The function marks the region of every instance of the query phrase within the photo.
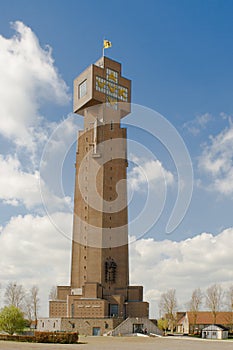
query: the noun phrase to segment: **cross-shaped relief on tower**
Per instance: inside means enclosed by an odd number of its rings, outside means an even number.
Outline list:
[[[106,72],[106,78],[103,78],[99,76],[96,76],[96,90],[101,92],[105,94],[106,96],[106,102],[107,106],[114,108],[112,109],[117,109],[118,107],[118,101],[124,102],[128,102],[128,88],[123,86],[119,85],[118,80],[118,72],[115,71],[107,67]]]
[[[106,57],[103,57],[85,70],[74,82],[74,112],[84,115],[83,109],[102,103],[114,110],[119,110],[121,113],[121,117],[123,117],[130,113],[131,89],[131,80],[124,78],[121,74],[121,64]]]

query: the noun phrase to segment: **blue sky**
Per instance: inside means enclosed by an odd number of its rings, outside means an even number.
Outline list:
[[[2,264],[0,277],[3,287],[10,279],[26,285],[43,283],[46,287],[41,293],[41,298],[45,304],[50,284],[69,283],[69,244],[46,220],[46,214],[39,195],[34,187],[39,176],[42,152],[51,134],[62,121],[70,117],[63,130],[64,144],[75,137],[74,125],[82,126],[82,119],[72,115],[72,88],[74,78],[85,68],[96,61],[102,55],[102,41],[104,37],[112,41],[112,48],[105,51],[106,55],[122,63],[123,75],[132,80],[132,102],[160,113],[174,126],[183,139],[191,158],[194,173],[193,194],[189,209],[179,227],[169,236],[165,234],[165,228],[175,202],[177,190],[177,175],[174,162],[162,144],[142,131],[128,126],[128,136],[144,145],[153,152],[157,162],[142,157],[137,162],[151,180],[152,185],[157,181],[158,171],[162,169],[167,177],[167,195],[164,210],[156,225],[142,238],[131,247],[131,278],[133,283],[144,283],[147,298],[156,310],[160,293],[171,287],[176,287],[181,299],[188,300],[192,288],[200,287],[204,289],[212,283],[221,283],[227,288],[233,277],[228,268],[232,263],[231,253],[227,250],[233,239],[232,218],[233,184],[233,128],[232,124],[233,104],[233,48],[232,44],[233,26],[232,17],[233,1],[181,1],[103,1],[22,1],[3,0],[1,4],[0,27],[2,59],[0,69],[3,77],[0,82],[0,90],[2,127],[0,127],[1,167],[3,176],[0,182],[0,212],[1,239],[6,256]],[[70,223],[73,193],[75,144],[64,161],[63,182],[66,199],[51,195],[48,182],[42,184],[57,223],[64,224],[67,217],[66,230],[70,231]],[[130,217],[136,215],[141,209],[146,197],[146,187],[138,169],[131,164],[129,178],[136,181],[133,201],[130,205]],[[203,278],[192,270],[192,262],[198,264],[197,255],[191,255],[199,245],[203,245],[202,257],[208,255],[210,246],[213,254],[204,261]],[[220,249],[224,251],[224,262],[221,268],[228,272],[222,276],[216,271],[219,261],[216,252]],[[175,262],[180,270],[179,281],[173,281],[169,272]],[[193,281],[189,289],[184,292],[184,284],[192,272]],[[31,262],[32,256],[27,247],[41,256],[38,261]],[[39,252],[36,247],[40,233],[44,243]],[[57,244],[56,248],[47,248],[55,234]],[[164,268],[163,277],[156,275],[160,264]],[[141,269],[150,271],[155,276],[137,273]],[[151,253],[147,245],[153,246],[158,255]],[[11,27],[15,21],[21,21],[21,27]],[[159,192],[153,186],[155,202]],[[19,250],[26,257],[23,264]],[[18,31],[18,44],[13,38]],[[31,227],[35,227],[35,237],[31,231]],[[69,204],[69,210],[64,210],[65,204]],[[48,260],[48,256],[54,256],[54,261]],[[47,313],[44,305],[40,312]],[[68,265],[61,270],[66,259]],[[32,275],[35,268],[39,275]],[[208,266],[211,260],[213,270]],[[63,153],[59,148],[58,155]]]

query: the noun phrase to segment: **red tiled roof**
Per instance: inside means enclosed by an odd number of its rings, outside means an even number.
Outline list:
[[[201,311],[197,313],[196,324],[203,324],[203,325],[207,324],[211,324],[215,323],[223,325],[226,324],[224,325],[232,324],[233,322],[233,313],[231,312],[218,312],[216,318],[216,320],[214,320],[213,313],[211,312]],[[189,324],[194,324],[194,316],[193,312],[187,312]]]

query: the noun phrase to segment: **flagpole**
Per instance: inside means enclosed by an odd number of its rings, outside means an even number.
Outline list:
[[[103,45],[102,54],[104,58],[104,41],[105,39],[103,37]]]

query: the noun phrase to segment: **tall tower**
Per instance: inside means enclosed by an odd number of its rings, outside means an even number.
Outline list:
[[[127,165],[126,152],[126,129],[120,127],[120,119],[130,111],[130,105],[122,102],[129,102],[131,82],[121,76],[121,65],[104,57],[86,70],[74,81],[74,113],[81,113],[84,117],[84,130],[79,133],[76,161],[76,176],[73,231],[71,277],[71,288],[80,288],[95,283],[103,287],[103,296],[108,296],[114,294],[115,290],[126,289],[129,283],[128,272],[128,229],[126,174]]]
[[[50,317],[64,316],[82,318],[105,318],[148,317],[148,303],[143,301],[143,286],[129,286],[128,245],[128,221],[127,198],[127,136],[126,129],[121,127],[121,119],[130,113],[131,89],[131,81],[121,76],[121,64],[106,57],[102,57],[94,64],[90,66],[74,80],[74,112],[84,117],[84,129],[79,132],[76,159],[76,170],[74,204],[73,236],[72,243],[71,278],[70,286],[58,286],[58,301],[50,301]]]

